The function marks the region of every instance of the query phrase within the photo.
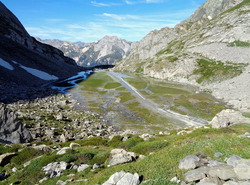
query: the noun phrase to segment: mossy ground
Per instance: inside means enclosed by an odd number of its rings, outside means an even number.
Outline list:
[[[74,181],[68,184],[100,184],[104,182],[113,174],[122,170],[132,173],[137,173],[142,176],[146,184],[162,185],[175,184],[168,181],[176,176],[182,180],[185,170],[178,170],[179,161],[186,156],[200,152],[205,153],[209,159],[215,159],[223,162],[225,158],[233,154],[239,155],[243,158],[250,159],[250,142],[248,138],[242,138],[237,136],[250,131],[250,124],[238,125],[221,129],[203,128],[198,129],[189,134],[181,135],[177,135],[175,131],[170,132],[170,135],[157,135],[149,141],[145,141],[135,135],[123,142],[121,136],[115,136],[111,141],[97,137],[84,140],[75,141],[81,145],[81,147],[77,147],[63,155],[56,155],[55,152],[40,153],[41,157],[33,161],[30,165],[23,169],[20,167],[26,160],[17,161],[13,159],[8,165],[0,168],[1,171],[5,171],[12,174],[6,181],[0,183],[7,184],[18,182],[22,185],[25,184],[35,184],[46,175],[40,170],[49,163],[62,161],[71,162],[78,164],[85,163],[91,166],[95,163],[99,163],[102,167],[94,171],[88,169],[79,173],[73,169],[64,171],[62,176],[46,180],[41,184],[55,184],[59,179],[64,181],[70,178],[66,175],[73,174]],[[135,162],[109,167],[107,165],[110,159],[110,150],[114,148],[121,148],[141,154],[146,155],[146,158],[142,160],[139,159]],[[223,155],[216,159],[213,154],[220,151]],[[24,151],[17,152],[16,158],[22,158]],[[26,158],[34,158],[33,152],[27,154]],[[13,167],[19,168],[17,173],[10,172]],[[88,182],[76,182],[80,179],[88,179]],[[13,145],[14,147],[24,147],[20,145]],[[56,146],[53,143],[51,147]],[[99,146],[94,149],[93,146]],[[64,144],[69,146],[69,143]],[[3,144],[0,145],[3,149]]]

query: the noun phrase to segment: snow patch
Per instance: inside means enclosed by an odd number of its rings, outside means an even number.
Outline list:
[[[9,70],[14,70],[14,67],[7,62],[0,58],[0,66],[1,66]]]
[[[29,73],[32,74],[32,75],[37,77],[43,80],[58,80],[59,78],[53,75],[51,75],[47,73],[40,70],[24,66],[20,64],[19,65],[19,66]],[[17,62],[13,61],[12,61],[13,63],[18,64]]]
[[[41,79],[46,80],[58,80],[58,77],[57,77],[53,75],[51,75],[45,72],[35,69],[23,66],[24,65],[20,65],[20,67],[27,71],[29,73]]]

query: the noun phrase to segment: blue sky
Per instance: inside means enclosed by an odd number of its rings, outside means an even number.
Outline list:
[[[187,18],[201,5],[206,1],[204,0],[108,0],[26,0],[2,0],[3,4],[13,12],[32,36],[39,37],[43,39],[57,39],[75,42],[75,41],[90,42],[96,41],[107,35],[115,35],[123,39],[130,41],[138,41],[151,31],[155,29],[160,29],[163,27],[173,27],[181,21]]]

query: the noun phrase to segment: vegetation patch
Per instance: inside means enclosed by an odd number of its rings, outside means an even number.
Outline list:
[[[225,79],[232,78],[241,74],[243,69],[246,64],[242,64],[228,63],[230,62],[224,63],[220,61],[211,60],[201,59],[200,59],[196,62],[198,63],[198,67],[194,72],[195,75],[199,75],[199,78],[197,79],[197,83],[200,83],[214,81],[219,81]]]
[[[227,45],[227,46],[232,47],[236,47],[234,46],[239,47],[250,47],[250,43],[237,40],[237,41],[232,42]]]

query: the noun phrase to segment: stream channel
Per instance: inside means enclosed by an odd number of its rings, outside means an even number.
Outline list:
[[[189,127],[200,127],[206,125],[216,114],[225,108],[225,104],[217,100],[208,93],[200,92],[198,88],[193,86],[170,82],[169,81],[156,79],[141,75],[128,73],[124,74],[104,70],[94,71],[90,70],[90,71],[81,72],[77,75],[62,81],[53,86],[52,88],[57,89],[61,92],[71,94],[73,98],[77,100],[78,104],[77,108],[83,111],[88,111],[88,110],[100,113],[107,119],[110,124],[123,129],[131,129],[143,132],[156,132]]]

